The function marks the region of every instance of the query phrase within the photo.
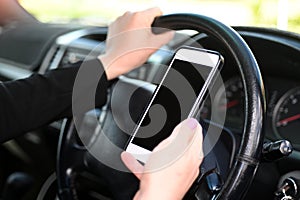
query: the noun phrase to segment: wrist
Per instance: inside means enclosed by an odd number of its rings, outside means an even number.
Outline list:
[[[102,64],[108,80],[110,80],[117,77],[116,73],[112,70],[113,67],[111,61],[112,59],[106,54],[102,54],[97,57],[100,61]]]

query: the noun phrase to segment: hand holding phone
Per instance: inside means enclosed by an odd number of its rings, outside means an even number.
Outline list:
[[[197,177],[199,173],[199,167],[203,160],[202,141],[202,129],[196,119],[186,119],[178,125],[176,127],[168,138],[162,141],[153,151],[145,165],[143,165],[136,160],[131,154],[124,152],[121,155],[122,160],[128,168],[140,181],[140,185],[139,190],[136,194],[134,199],[182,199]],[[176,150],[182,152],[178,154],[174,150],[174,146]],[[167,146],[171,144],[173,146]]]

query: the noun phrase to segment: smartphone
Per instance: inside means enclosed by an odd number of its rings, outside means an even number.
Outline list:
[[[138,160],[145,164],[153,149],[163,140],[171,134],[175,126],[183,120],[189,117],[195,117],[202,105],[208,93],[209,87],[211,87],[219,72],[223,64],[223,58],[220,53],[204,49],[183,46],[177,50],[170,64],[166,69],[162,79],[155,90],[149,103],[136,126],[127,144],[126,151],[130,153]]]

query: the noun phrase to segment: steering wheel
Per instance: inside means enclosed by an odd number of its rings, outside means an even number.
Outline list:
[[[241,144],[227,178],[220,192],[216,195],[215,199],[242,199],[244,194],[246,193],[252,181],[259,164],[260,155],[262,147],[264,135],[262,130],[265,112],[265,97],[263,84],[258,65],[250,49],[245,42],[236,31],[214,19],[205,16],[192,14],[174,14],[170,15],[162,16],[154,20],[153,27],[160,27],[177,30],[189,29],[204,33],[217,39],[219,43],[226,48],[236,63],[238,67],[242,80],[245,96],[245,120]],[[138,187],[138,181],[132,174],[115,170],[108,167],[99,162],[82,146],[78,145],[78,138],[73,120],[70,119],[65,122],[65,127],[60,136],[58,150],[57,162],[58,194],[62,200],[79,198],[75,188],[76,184],[75,177],[82,171],[86,171],[91,174],[103,177],[103,186],[98,183],[97,188],[103,187],[103,193],[109,188],[115,199],[130,199]],[[152,94],[154,86],[141,81],[123,79],[119,80],[122,87],[118,87],[114,93],[120,97],[119,100],[123,99],[121,96],[133,87],[141,87],[136,97],[138,104],[135,103],[136,109],[136,113],[140,113],[143,107]],[[104,128],[108,134],[106,137],[113,141],[118,146],[123,147],[129,137],[120,130],[114,121],[111,111],[111,107],[107,107]],[[115,185],[111,190],[110,185]],[[117,106],[123,104],[120,101]],[[119,158],[119,154],[114,156]]]

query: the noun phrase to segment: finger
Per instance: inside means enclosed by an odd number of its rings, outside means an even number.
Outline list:
[[[158,7],[153,7],[148,9],[147,9],[143,11],[140,11],[144,14],[146,15],[144,16],[155,18],[153,17],[161,16],[163,14],[160,8]]]
[[[176,132],[174,132],[175,135],[172,141],[172,145],[175,149],[170,148],[171,151],[177,152],[177,156],[176,154],[174,154],[175,158],[179,156],[189,155],[197,157],[197,159],[199,159],[199,155],[202,149],[202,140],[201,133],[202,135],[202,130],[197,120],[192,118],[185,120],[179,124],[180,126],[178,127]]]
[[[142,166],[130,153],[124,151],[124,152],[121,153],[121,159],[127,168],[139,179],[140,179],[144,170],[143,164]]]
[[[181,122],[180,125],[178,132],[176,136],[176,140],[177,139],[183,143],[185,144],[189,144],[191,142],[195,135],[195,133],[198,127],[200,126],[197,120],[193,118],[189,118]]]
[[[162,141],[160,142],[158,146],[154,148],[153,152],[156,152],[161,150],[167,147],[177,136],[180,132],[180,131],[182,124],[183,123],[179,123],[173,130],[170,136]]]
[[[143,17],[145,25],[147,26],[145,27],[150,27],[153,22],[156,16],[157,17],[162,15],[162,11],[158,7],[154,7],[137,13],[138,15],[139,17],[139,15]]]
[[[189,145],[188,145],[184,155],[187,160],[189,160],[189,164],[190,162],[193,167],[194,165],[194,170],[198,171],[199,169],[199,167],[203,160],[204,155],[203,154],[203,138],[202,127],[199,125],[198,125],[195,130],[193,138],[190,140]]]
[[[151,32],[152,36],[151,38],[152,42],[151,43],[153,47],[159,48],[164,45],[171,41],[173,38],[175,34],[175,31],[170,30],[168,31],[162,31],[165,33],[155,34]],[[155,27],[155,29],[159,30],[163,28],[159,28]]]
[[[179,133],[176,138],[178,141],[182,143],[182,145],[186,145],[188,149],[189,152],[193,155],[197,155],[197,158],[199,158],[199,154],[200,156],[202,152],[203,140],[203,134],[201,125],[200,125],[196,119],[190,118],[191,119],[187,119],[182,122],[182,126],[180,128]]]
[[[171,144],[173,146],[168,149],[172,150],[174,148],[184,150],[190,144],[194,136],[194,132],[195,132],[198,125],[199,125],[196,119],[187,119],[182,122],[175,127],[171,135],[160,143],[153,151],[154,152],[160,151],[167,147]]]
[[[145,166],[145,171],[149,172],[167,166],[177,160],[188,154],[192,151],[196,151],[195,149],[191,150],[190,149],[196,129],[200,126],[196,119],[187,119],[182,122],[175,128],[170,137],[166,140],[167,142],[163,142],[159,145],[157,147],[153,152],[150,157],[148,161],[152,160],[151,164],[147,164],[151,162],[148,162]],[[192,157],[189,156],[189,158],[194,158]],[[200,157],[198,155],[197,159]]]
[[[202,128],[199,124],[199,126],[197,126],[193,140],[192,139],[191,144],[192,142],[190,150],[193,155],[195,155],[196,158],[201,161],[202,160],[204,156],[203,155],[203,135]]]

